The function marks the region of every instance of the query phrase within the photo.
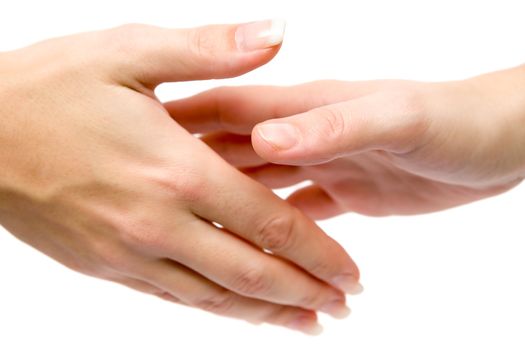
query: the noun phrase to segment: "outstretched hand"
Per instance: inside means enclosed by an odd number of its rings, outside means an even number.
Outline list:
[[[309,179],[314,183],[298,190],[289,197],[288,201],[315,219],[322,219],[350,211],[375,216],[398,214],[405,215],[432,212],[464,204],[501,193],[517,185],[525,175],[525,89],[515,89],[525,83],[525,66],[461,81],[444,83],[424,83],[405,81],[376,81],[364,82],[320,81],[292,87],[277,87],[263,86],[218,88],[186,99],[167,103],[166,107],[172,117],[191,132],[204,134],[203,140],[226,160],[270,188],[286,187]]]

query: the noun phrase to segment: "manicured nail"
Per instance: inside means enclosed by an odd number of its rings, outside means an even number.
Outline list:
[[[344,300],[336,300],[327,303],[320,308],[319,310],[330,315],[335,318],[339,319],[343,319],[349,316],[351,312],[350,308],[345,304]]]
[[[288,324],[287,326],[291,329],[297,330],[309,335],[320,335],[323,331],[323,327],[316,321],[318,320],[313,320],[309,317],[304,317],[300,316]]]
[[[298,142],[299,134],[298,130],[294,126],[290,124],[282,123],[270,123],[257,126],[257,131],[262,139],[268,143],[273,147],[279,150],[284,150],[292,148]]]
[[[242,51],[253,51],[272,47],[280,44],[283,40],[285,29],[285,21],[276,19],[272,20],[268,20],[243,24],[238,27],[235,34],[235,39],[238,49]]]
[[[360,294],[363,290],[363,286],[357,281],[353,275],[349,274],[344,274],[346,275],[341,275],[336,277],[332,280],[332,284],[346,293],[354,295]]]

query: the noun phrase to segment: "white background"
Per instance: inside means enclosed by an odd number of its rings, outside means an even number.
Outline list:
[[[82,276],[63,267],[0,230],[0,349],[192,349],[197,348],[248,349],[323,349],[328,348],[361,349],[525,349],[525,243],[523,226],[525,191],[524,185],[507,194],[467,206],[431,215],[374,219],[350,214],[320,223],[322,227],[342,243],[360,265],[366,292],[349,300],[353,313],[348,319],[338,322],[322,316],[326,331],[320,337],[309,337],[268,326],[258,327],[170,304],[116,285]],[[364,1],[290,1],[278,0],[242,1],[193,0],[183,1],[12,1],[2,0],[0,14],[0,50],[9,50],[49,37],[80,31],[109,27],[128,22],[140,22],[172,27],[180,27],[211,23],[239,22],[276,17],[289,20],[283,49],[274,61],[257,71],[233,80],[164,85],[159,91],[163,99],[179,97],[222,84],[289,84],[322,78],[356,79],[399,78],[425,80],[457,79],[525,62],[523,1],[463,1],[459,0],[417,1],[368,0]]]

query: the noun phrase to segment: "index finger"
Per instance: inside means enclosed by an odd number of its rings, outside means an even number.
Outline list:
[[[220,130],[240,134],[249,135],[253,127],[257,124],[268,119],[284,117],[304,112],[327,104],[331,104],[359,97],[372,92],[377,88],[379,82],[347,82],[331,80],[332,81],[317,81],[289,87],[277,86],[259,86],[221,87],[204,92],[188,98],[168,102],[163,105],[174,120],[191,132],[196,133],[205,133]]]

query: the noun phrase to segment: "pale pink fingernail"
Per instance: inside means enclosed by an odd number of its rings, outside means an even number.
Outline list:
[[[357,281],[353,275],[349,274],[345,274],[336,277],[332,280],[332,284],[346,293],[356,295],[362,293],[364,287]]]
[[[244,51],[253,51],[272,47],[280,44],[283,40],[285,28],[285,21],[275,19],[273,20],[267,20],[239,25],[235,34],[235,39],[238,49]]]
[[[329,302],[321,307],[319,310],[330,315],[335,318],[340,319],[341,319],[345,318],[349,316],[351,312],[350,308],[347,306],[344,300],[334,300],[336,301]]]
[[[275,148],[281,150],[291,149],[294,145],[298,143],[299,133],[297,129],[292,125],[284,123],[269,123],[265,124],[262,124],[256,127],[257,131],[262,139],[271,145]]]
[[[323,331],[323,327],[316,321],[318,320],[313,320],[309,317],[304,317],[300,316],[286,325],[291,329],[297,330],[309,335],[320,335]]]

